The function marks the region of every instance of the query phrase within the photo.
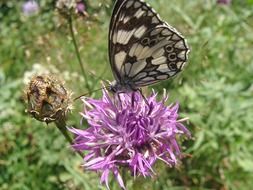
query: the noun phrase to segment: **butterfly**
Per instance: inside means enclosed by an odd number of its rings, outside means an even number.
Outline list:
[[[134,91],[146,86],[171,78],[180,72],[183,68],[187,60],[189,49],[186,41],[182,35],[177,30],[161,19],[151,6],[141,0],[116,0],[110,22],[108,49],[109,49],[109,58],[111,67],[115,80],[111,84],[109,89],[113,92],[119,92]]]

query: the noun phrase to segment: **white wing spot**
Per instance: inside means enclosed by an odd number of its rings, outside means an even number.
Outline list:
[[[125,67],[125,71],[126,73],[124,74],[128,75],[131,69],[132,65],[131,63],[127,63],[123,66]]]
[[[139,8],[141,5],[141,3],[139,2],[135,2],[134,7],[135,8]]]
[[[117,38],[117,42],[121,44],[125,44],[124,45],[128,43],[131,37],[135,31],[135,29],[134,29],[130,31],[120,30],[118,31]]]
[[[144,60],[142,61],[141,61],[133,63],[131,70],[129,74],[130,77],[132,77],[137,74],[145,68],[147,64],[145,60]]]
[[[178,69],[183,69],[186,63],[187,62],[177,62],[176,64]]]
[[[164,80],[168,78],[168,75],[160,75],[156,77],[158,80]]]
[[[125,18],[125,14],[121,13],[120,16],[119,21],[121,21]]]
[[[163,56],[160,57],[152,60],[151,63],[154,65],[159,65],[165,63],[167,60],[167,58]]]
[[[139,79],[147,76],[147,73],[146,72],[142,72],[140,73],[134,77],[134,80],[138,80]]]
[[[172,36],[169,36],[165,39],[169,41],[170,41]]]
[[[133,45],[130,50],[129,52],[129,56],[133,57],[137,47],[138,47],[138,43],[137,43],[133,44]]]
[[[120,42],[120,40],[121,36],[124,31],[123,30],[119,30],[116,35],[117,35],[117,38],[116,42]]]
[[[162,48],[163,50],[164,46],[165,46],[171,43],[170,41],[162,40],[154,46],[152,47],[153,51],[154,52],[155,52],[160,49]]]
[[[152,24],[156,24],[160,22],[159,21],[155,15],[152,19]]]
[[[133,35],[135,31],[135,29],[133,29],[133,30],[129,32],[127,37],[124,42],[124,45],[127,44]]]
[[[145,32],[147,29],[144,25],[140,27],[135,31],[134,36],[139,39]]]
[[[160,49],[156,51],[152,54],[153,59],[154,58],[158,58],[162,56],[163,54],[164,56],[165,50],[164,49]]]
[[[148,12],[148,16],[153,16],[154,15],[153,12],[149,11]]]
[[[167,72],[169,69],[167,64],[161,64],[157,69],[158,71],[163,72]]]
[[[162,35],[168,36],[172,35],[172,32],[167,29],[165,29],[162,31]]]
[[[139,56],[142,51],[143,47],[141,44],[138,44],[135,51],[134,55],[135,55],[137,58],[138,54]]]
[[[170,77],[175,75],[176,73],[176,71],[168,71],[166,74],[170,76]]]
[[[159,34],[161,32],[162,28],[156,28],[158,29],[154,29],[150,34],[151,36]]]
[[[180,40],[180,37],[176,34],[175,33],[172,37],[172,40]]]
[[[145,12],[146,11],[143,11],[140,7],[137,12],[136,12],[134,16],[139,19]]]
[[[176,48],[181,49],[185,49],[185,45],[184,45],[183,41],[181,41],[177,42],[174,46]]]
[[[124,25],[125,24],[132,18],[128,17],[125,17],[123,21]]]
[[[141,55],[137,55],[137,60],[139,60],[149,57],[151,54],[152,56],[153,48],[151,48],[147,46],[143,48],[141,53],[139,54]]]
[[[121,51],[115,55],[115,63],[118,70],[120,70],[122,66],[127,54],[125,53],[127,52]]]
[[[147,11],[149,9],[147,7],[143,6],[142,9]]]
[[[113,43],[116,44],[117,42],[117,34],[115,32],[113,35]]]
[[[126,8],[129,8],[131,6],[133,6],[131,5],[135,2],[132,0],[130,1],[128,1],[126,5]]]
[[[144,78],[140,81],[145,81],[143,82],[148,81],[154,81],[156,79],[152,77],[146,77]]]
[[[156,71],[153,71],[149,72],[149,75],[157,75],[157,72]]]
[[[183,60],[186,60],[186,51],[182,51],[176,56],[179,58]]]

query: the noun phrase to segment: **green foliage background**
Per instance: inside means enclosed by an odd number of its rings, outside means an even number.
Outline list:
[[[187,39],[191,49],[189,64],[181,75],[170,81],[166,81],[152,87],[159,91],[164,88],[168,89],[171,95],[170,102],[180,101],[181,117],[190,116],[190,122],[186,125],[192,133],[193,139],[182,142],[183,152],[190,155],[184,158],[180,167],[176,169],[164,167],[160,162],[156,167],[158,177],[154,179],[138,179],[134,182],[129,175],[127,185],[129,189],[234,189],[247,190],[252,189],[253,183],[253,57],[253,10],[252,1],[234,0],[230,6],[217,5],[214,0],[147,0],[160,14],[166,21],[183,33]],[[40,13],[30,17],[24,16],[21,9],[23,1],[0,1],[0,190],[61,189],[81,190],[106,189],[99,184],[99,175],[81,169],[82,161],[78,155],[72,152],[69,145],[53,125],[45,125],[27,116],[22,99],[25,76],[39,71],[34,65],[39,65],[66,80],[67,84],[76,95],[87,92],[80,70],[70,36],[67,22],[54,10],[54,0],[40,0]],[[112,76],[107,55],[107,35],[112,5],[111,1],[90,0],[87,8],[90,18],[75,17],[74,22],[75,32],[86,70],[89,74],[89,84],[95,89],[100,87],[100,78],[112,80]],[[79,125],[81,106],[77,103],[68,123],[80,128],[86,127]],[[120,189],[112,179],[111,185],[113,189]],[[101,92],[97,92],[91,96],[100,97]],[[149,87],[145,92],[151,92]]]

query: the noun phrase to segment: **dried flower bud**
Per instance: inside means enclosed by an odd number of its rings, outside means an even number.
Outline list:
[[[54,77],[49,75],[41,75],[33,77],[28,85],[26,92],[26,97],[28,104],[28,112],[35,118],[40,121],[48,123],[55,121],[65,120],[67,114],[71,109],[72,105],[71,104],[71,94],[63,85],[63,83]]]

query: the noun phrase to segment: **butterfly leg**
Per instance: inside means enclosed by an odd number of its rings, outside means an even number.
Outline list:
[[[143,95],[142,91],[143,90],[139,88],[139,89],[136,90],[139,91],[147,106],[149,106],[149,104],[145,96]]]
[[[118,101],[115,99],[114,102],[115,100],[114,104],[116,105],[118,103],[119,103],[119,104],[122,110],[122,102],[120,97],[120,93],[123,93],[121,92],[116,92],[116,94]]]

